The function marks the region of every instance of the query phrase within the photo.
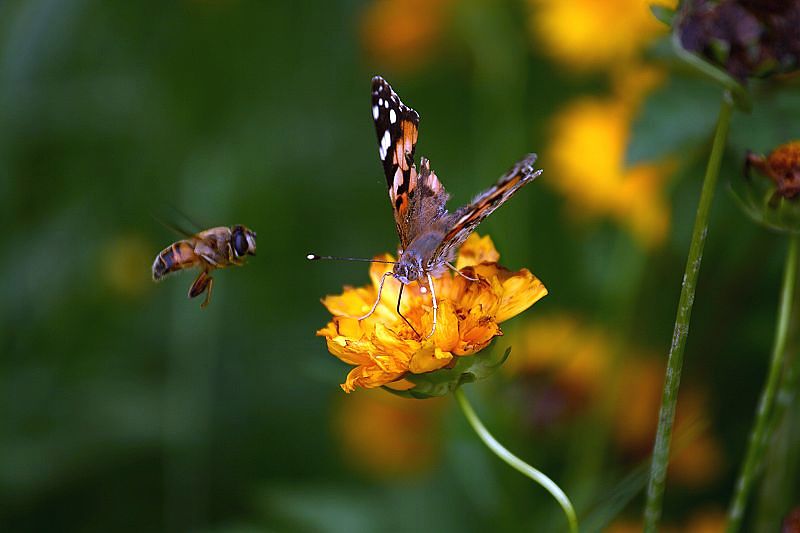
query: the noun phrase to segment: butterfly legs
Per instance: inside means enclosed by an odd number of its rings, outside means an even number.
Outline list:
[[[402,296],[405,285],[401,282],[400,290],[399,291],[397,305],[396,309],[397,313],[411,328],[418,337],[421,336],[407,318],[402,314],[400,309],[401,305]]]
[[[433,313],[432,322],[432,327],[431,332],[427,335],[426,340],[432,336],[435,332],[437,323],[437,314],[438,306],[434,288],[433,280],[430,274],[426,273],[428,281],[429,288],[431,293],[432,301],[432,309]]]
[[[448,267],[460,276],[470,281],[479,281],[479,279],[477,278],[470,277],[464,274],[459,270],[452,264],[449,262],[445,262],[446,266]]]
[[[393,273],[391,271],[387,271],[382,277],[379,284],[377,296],[375,301],[371,308],[365,315],[358,317],[344,314],[339,316],[341,316],[359,321],[364,320],[373,314],[377,308],[381,300],[381,296],[384,283],[387,277]]]
[[[189,298],[194,298],[206,291],[206,295],[205,299],[201,305],[201,308],[205,308],[209,304],[213,287],[213,279],[207,270],[202,270],[191,286],[188,294]]]

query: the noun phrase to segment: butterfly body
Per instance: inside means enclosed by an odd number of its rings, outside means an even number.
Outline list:
[[[400,243],[400,256],[392,271],[387,273],[381,281],[378,298],[367,316],[376,309],[384,279],[390,275],[402,283],[401,287],[412,282],[426,280],[432,297],[433,327],[429,337],[435,332],[437,303],[433,289],[432,277],[440,276],[447,268],[456,269],[451,264],[459,248],[480,223],[524,185],[538,177],[542,171],[534,169],[537,154],[529,154],[504,175],[491,187],[479,194],[469,203],[452,212],[447,211],[448,195],[426,158],[421,158],[419,171],[415,165],[414,154],[418,136],[419,113],[404,104],[383,77],[377,76],[372,79],[371,109],[378,142],[378,149],[386,180]],[[396,309],[400,314],[400,300]]]

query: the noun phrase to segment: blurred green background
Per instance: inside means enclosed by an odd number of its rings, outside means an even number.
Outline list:
[[[364,256],[395,250],[397,242],[369,115],[370,78],[381,73],[422,117],[417,154],[427,156],[457,204],[465,202],[530,150],[539,152],[544,174],[483,224],[509,268],[529,267],[551,293],[525,314],[503,325],[516,367],[468,390],[486,423],[511,449],[552,476],[571,495],[588,526],[634,529],[640,514],[643,477],[662,379],[617,378],[646,361],[661,369],[666,357],[699,188],[719,99],[720,89],[671,68],[660,29],[642,1],[616,0],[606,9],[642,12],[646,22],[613,19],[605,43],[580,50],[580,21],[546,1],[425,0],[100,2],[91,0],[0,1],[0,204],[3,214],[0,344],[0,527],[6,531],[487,531],[563,531],[564,519],[553,500],[483,449],[450,399],[404,403],[377,391],[341,392],[348,367],[328,354],[316,332],[329,318],[319,298],[368,281],[364,264],[305,262],[306,253]],[[748,221],[722,186],[716,198],[687,351],[684,382],[706,441],[687,470],[712,469],[688,484],[670,476],[665,512],[667,522],[685,530],[714,521],[726,505],[764,376],[773,328],[785,242]],[[156,253],[178,238],[151,217],[171,212],[172,205],[205,227],[242,223],[258,231],[258,254],[245,267],[219,271],[210,308],[186,299],[190,273],[152,284],[149,270]],[[736,115],[722,180],[740,179],[744,150],[764,151],[799,134],[800,100],[795,89],[777,94],[766,88],[754,115]],[[593,130],[557,116],[581,98],[596,102],[601,122],[608,103],[612,126],[573,145],[557,136]],[[786,506],[798,504],[795,470],[780,467],[770,478]],[[627,71],[661,69],[645,90],[626,84]],[[624,170],[638,161],[656,162],[637,179]],[[796,444],[798,410],[783,428]],[[644,424],[632,441],[624,436],[635,418]],[[797,464],[791,449],[776,465]],[[619,410],[618,396],[642,416]],[[621,41],[604,59],[596,49]]]

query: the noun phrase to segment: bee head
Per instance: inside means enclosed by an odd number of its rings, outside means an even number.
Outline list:
[[[231,246],[236,257],[242,257],[246,255],[256,255],[256,233],[244,226],[240,225],[235,225],[231,231]]]

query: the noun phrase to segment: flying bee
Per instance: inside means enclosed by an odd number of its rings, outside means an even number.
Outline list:
[[[244,264],[247,255],[256,255],[256,233],[243,225],[235,225],[231,227],[217,227],[206,230],[174,243],[163,250],[157,255],[152,266],[152,276],[154,281],[159,281],[168,275],[189,268],[198,267],[200,272],[188,291],[188,298],[194,298],[206,292],[206,297],[201,305],[204,309],[210,301],[213,285],[213,279],[210,274],[213,270],[233,265],[240,266]]]

